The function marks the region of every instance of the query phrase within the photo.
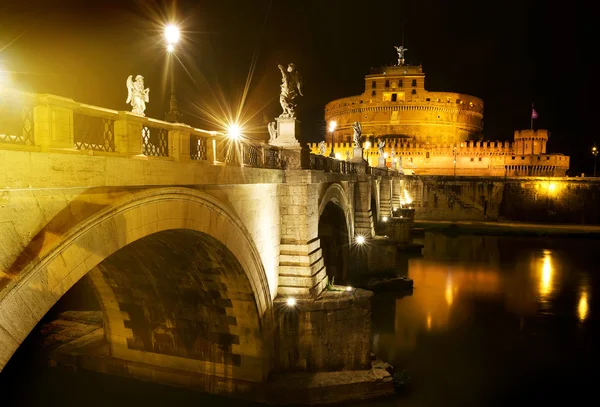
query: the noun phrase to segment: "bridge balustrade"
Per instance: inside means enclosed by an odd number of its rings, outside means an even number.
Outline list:
[[[310,168],[316,170],[339,173],[348,174],[356,174],[357,170],[354,164],[346,161],[328,157],[322,155],[310,154]]]
[[[25,145],[29,146],[34,145],[34,114],[33,110],[34,106],[30,97],[18,98],[11,98],[4,94],[0,93],[0,144]]]
[[[210,161],[214,164],[222,163],[262,168],[282,169],[286,166],[280,148],[248,140],[233,141],[228,139],[224,133],[198,129],[182,123],[172,123],[136,115],[129,112],[119,111],[78,103],[70,99],[44,94],[32,94],[3,88],[0,92],[0,148],[14,149],[25,148],[29,151],[59,151],[75,150],[105,154],[115,154],[121,156],[148,156],[178,160]]]

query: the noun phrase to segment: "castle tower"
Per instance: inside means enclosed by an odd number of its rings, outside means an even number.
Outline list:
[[[525,130],[516,130],[514,133],[514,153],[518,155],[539,154],[546,154],[546,147],[549,136],[548,130],[535,130],[527,129]]]
[[[336,143],[352,142],[352,123],[356,121],[361,123],[364,137],[385,138],[427,144],[459,144],[468,140],[480,139],[483,125],[483,100],[473,96],[450,92],[430,92],[425,89],[425,74],[421,66],[398,65],[384,67],[371,70],[370,74],[365,76],[365,90],[363,94],[335,100],[327,104],[325,110],[325,118],[327,122],[335,120],[338,126],[334,134]]]

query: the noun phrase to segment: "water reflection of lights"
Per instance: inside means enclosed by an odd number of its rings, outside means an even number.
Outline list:
[[[446,280],[445,298],[448,305],[449,306],[451,306],[453,302],[453,292],[452,279],[452,275],[448,273]]]
[[[579,320],[583,322],[587,318],[588,310],[588,305],[587,292],[583,291],[580,295],[580,297],[578,307],[578,314]]]
[[[544,251],[544,256],[542,260],[541,280],[539,289],[541,296],[546,296],[551,293],[552,289],[553,278],[554,270],[552,264],[551,251]]]
[[[426,321],[427,325],[427,329],[430,330],[431,330],[432,324],[432,320],[431,313],[430,315],[428,312]]]

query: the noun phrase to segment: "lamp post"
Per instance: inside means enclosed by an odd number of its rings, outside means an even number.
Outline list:
[[[456,162],[457,148],[458,147],[454,146],[453,151],[454,161],[453,159],[454,173],[454,177],[456,177]]]
[[[337,125],[336,121],[332,121],[329,123],[329,127],[328,129],[331,134],[331,149],[329,157],[333,158],[335,157],[334,148],[334,132]]]
[[[167,50],[169,54],[171,90],[171,93],[169,107],[169,112],[165,116],[165,121],[176,123],[181,115],[178,110],[175,92],[174,61],[175,62],[174,56],[175,46],[178,42],[180,38],[180,31],[178,27],[172,24],[170,24],[165,27],[164,35],[167,42]]]
[[[594,170],[593,174],[595,178],[596,176],[596,166],[598,151],[598,149],[595,144],[592,148],[592,153],[594,156]]]

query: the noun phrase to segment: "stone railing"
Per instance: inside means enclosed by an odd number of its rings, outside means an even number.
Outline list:
[[[350,162],[320,155],[312,154],[310,156],[310,169],[323,171],[328,172],[332,172],[346,174],[356,174],[357,170],[354,164]]]
[[[122,156],[143,156],[174,160],[210,161],[214,164],[229,164],[263,168],[283,169],[285,165],[281,148],[250,141],[232,141],[224,133],[199,129],[180,123],[172,123],[136,115],[129,112],[112,110],[79,103],[69,99],[47,94],[39,95],[3,89],[0,93],[0,149],[26,149],[30,151],[84,151],[88,154],[112,154]]]

